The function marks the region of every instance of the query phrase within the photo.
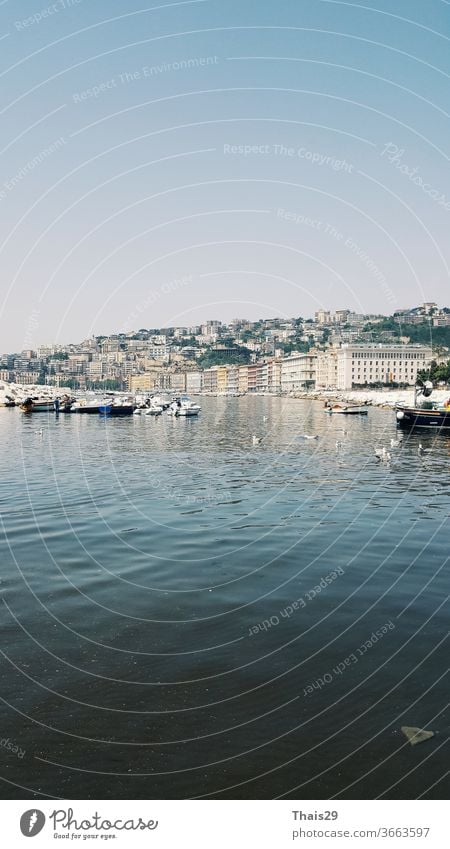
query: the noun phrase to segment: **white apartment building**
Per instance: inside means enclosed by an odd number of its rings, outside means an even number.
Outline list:
[[[402,383],[410,385],[414,385],[417,379],[417,373],[428,365],[432,358],[432,349],[417,345],[386,345],[382,344],[364,345],[351,344],[342,346],[337,353],[337,373],[336,388],[341,389],[349,389],[353,386],[363,385],[380,382],[386,385],[394,383]]]
[[[318,352],[317,359],[316,382],[316,387],[323,389],[337,387],[338,363],[338,348],[331,348],[327,350]]]
[[[155,360],[167,360],[171,352],[171,346],[166,344],[156,345],[152,345],[150,344],[145,346],[145,352],[148,357]]]
[[[317,354],[314,350],[306,353],[295,352],[281,362],[281,388],[283,392],[290,392],[290,391],[314,387],[316,379],[317,359]]]

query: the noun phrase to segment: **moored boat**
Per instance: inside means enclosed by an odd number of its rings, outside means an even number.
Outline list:
[[[355,405],[346,406],[342,406],[338,404],[332,405],[328,405],[327,401],[325,407],[325,412],[329,414],[356,415],[368,415],[368,410],[363,407]]]
[[[55,404],[54,400],[46,399],[33,398],[29,397],[29,398],[24,399],[20,405],[20,409],[24,412],[54,412],[55,408]]]
[[[450,398],[441,406],[432,401],[424,400],[431,396],[433,389],[433,384],[428,380],[425,384],[416,386],[414,396],[413,406],[399,404],[396,408],[396,416],[397,426],[401,429],[413,431],[414,430],[428,429],[438,431],[450,432]]]
[[[72,404],[71,411],[72,413],[83,414],[99,414],[101,404],[98,400],[89,402],[84,399]]]
[[[183,416],[186,417],[197,416],[201,410],[200,406],[192,401],[186,396],[182,396],[182,397],[174,399],[170,405],[168,411],[172,416],[179,417]]]
[[[52,399],[46,398],[27,397],[20,404],[20,409],[24,412],[53,412],[57,413],[62,412],[70,412],[75,399],[69,397],[68,395]]]
[[[76,414],[89,415],[114,416],[114,417],[132,415],[135,410],[135,404],[127,399],[117,398],[113,397],[101,398],[98,397],[91,400],[83,399],[72,405],[71,412]]]
[[[101,404],[98,411],[101,416],[121,417],[133,414],[135,408],[134,405],[135,404],[123,402],[114,402],[110,403]]]

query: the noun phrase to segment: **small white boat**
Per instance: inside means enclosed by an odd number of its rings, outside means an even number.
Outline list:
[[[160,415],[163,411],[164,410],[163,406],[151,403],[149,407],[142,411],[146,416],[155,416]]]
[[[354,405],[350,406],[333,405],[333,406],[325,406],[325,412],[329,414],[356,415],[368,415],[368,410],[362,407]]]
[[[181,416],[197,416],[201,410],[200,406],[192,401],[186,396],[182,396],[181,398],[174,399],[170,405],[168,411],[170,414],[176,417]]]

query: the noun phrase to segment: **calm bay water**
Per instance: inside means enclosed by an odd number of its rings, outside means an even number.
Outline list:
[[[390,438],[398,438],[393,413],[371,408],[368,418],[326,416],[320,402],[259,398],[202,398],[199,419],[138,417],[106,421],[96,417],[25,415],[16,410],[0,409],[1,467],[1,680],[0,771],[3,797],[122,798],[376,798],[443,798],[449,789],[448,639],[449,437],[405,434],[399,447],[389,449]],[[433,740],[412,748],[399,730],[403,724],[436,730]],[[390,464],[375,461],[374,448],[386,445],[393,455]],[[418,457],[418,442],[430,451]],[[263,438],[253,447],[252,434]]]

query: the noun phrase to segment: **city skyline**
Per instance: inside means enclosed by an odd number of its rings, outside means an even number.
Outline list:
[[[359,314],[342,306],[335,309],[324,307],[319,310],[313,315],[296,315],[284,316],[280,315],[260,316],[255,319],[251,319],[247,316],[235,316],[227,321],[217,316],[210,316],[201,321],[191,324],[170,325],[166,326],[148,325],[137,325],[130,329],[118,328],[108,332],[91,333],[90,335],[81,335],[78,341],[39,340],[33,345],[27,345],[19,350],[30,350],[48,347],[62,347],[79,346],[85,341],[100,338],[106,339],[121,336],[129,337],[142,331],[158,330],[164,332],[174,331],[186,328],[189,331],[201,328],[212,323],[217,323],[223,328],[228,329],[235,322],[242,324],[256,324],[260,322],[288,322],[302,321],[306,323],[316,323],[318,312],[334,314],[347,312],[351,315],[361,315],[368,320],[372,317],[397,318],[401,325],[401,318],[403,314],[411,314],[422,309],[424,305],[415,305],[408,307],[400,308],[392,314],[376,313],[365,313]],[[430,301],[425,303],[433,305],[432,309],[450,311],[450,307]],[[31,332],[25,341],[29,342],[34,329],[32,325]],[[327,322],[318,322],[325,325]],[[7,353],[3,349],[3,354]]]

